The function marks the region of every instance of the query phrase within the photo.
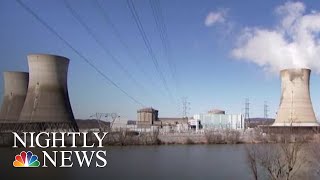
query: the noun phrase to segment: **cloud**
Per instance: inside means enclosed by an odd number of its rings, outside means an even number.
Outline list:
[[[210,12],[208,12],[210,13],[206,16],[204,24],[208,27],[212,26],[217,23],[224,23],[226,19],[227,11],[227,9],[220,9],[220,10],[213,12],[214,11]]]
[[[235,48],[231,52],[232,56],[237,59],[243,60],[254,63],[263,68],[264,70],[279,73],[279,70],[289,68],[309,68],[313,70],[317,73],[320,73],[320,13],[314,10],[310,13],[306,13],[306,8],[304,4],[300,2],[288,2],[274,9],[280,20],[276,26],[270,29],[266,28],[248,27],[243,29],[239,37]]]

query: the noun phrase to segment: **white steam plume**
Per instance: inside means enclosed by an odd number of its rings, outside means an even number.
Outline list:
[[[256,27],[245,28],[239,37],[237,47],[231,51],[233,57],[255,63],[265,69],[265,70],[278,73],[280,69],[291,68],[309,68],[319,74],[320,74],[320,13],[316,11],[312,11],[311,13],[306,13],[306,9],[304,4],[300,2],[288,2],[280,6],[275,9],[276,14],[280,17],[280,21],[278,25],[271,29],[258,28]]]
[[[204,24],[208,27],[215,25],[217,23],[224,23],[226,19],[226,14],[227,16],[228,9],[220,9],[216,11],[212,11],[206,16]]]

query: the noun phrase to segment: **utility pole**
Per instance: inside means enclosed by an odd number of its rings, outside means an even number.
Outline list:
[[[182,97],[182,116],[183,118],[187,118],[189,113],[190,107],[190,102],[188,102],[188,97]]]

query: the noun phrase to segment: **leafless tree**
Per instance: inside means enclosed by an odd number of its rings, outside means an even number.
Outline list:
[[[320,138],[319,134],[318,134],[313,142],[309,144],[309,151],[312,161],[311,160],[312,166],[312,168],[315,174],[315,175],[320,176],[320,150],[319,152],[320,148]]]
[[[266,144],[256,144],[247,146],[246,150],[247,152],[247,161],[253,175],[254,179],[266,179],[264,178],[275,180],[284,179],[289,180],[294,179],[301,176],[307,168],[308,162],[307,155],[304,150],[304,146],[306,143],[302,140],[298,139],[298,140],[291,137],[286,134],[279,134],[279,139],[282,141],[278,143]]]
[[[232,144],[236,144],[240,142],[240,132],[236,130],[229,129],[225,129],[223,132],[223,133],[225,137],[226,143]]]
[[[205,136],[208,144],[235,144],[240,142],[240,135],[241,135],[239,131],[230,129],[226,129],[220,130],[212,129],[210,130],[206,130],[205,132]]]
[[[257,152],[255,145],[250,145],[246,147],[246,151],[247,161],[249,165],[250,169],[255,180],[258,180],[258,164],[257,160],[258,162]]]
[[[220,133],[214,129],[210,130],[205,131],[205,136],[208,144],[220,144],[225,143],[225,140],[221,133]]]

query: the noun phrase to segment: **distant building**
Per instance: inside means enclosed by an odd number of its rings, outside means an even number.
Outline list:
[[[197,114],[194,115],[192,122],[191,121],[189,122],[193,124],[201,127],[197,127],[197,129],[201,128],[206,129],[233,129],[237,130],[240,129],[244,129],[244,118],[242,114],[225,114],[225,111],[219,110],[212,110],[207,113]]]
[[[188,124],[190,129],[195,129],[196,131],[200,130],[198,129],[203,127],[201,127],[201,123],[199,119],[194,119],[194,117],[193,117],[189,119],[188,120]]]
[[[173,129],[178,131],[187,130],[188,128],[188,118],[181,118],[173,117],[159,118],[158,115],[158,110],[151,108],[144,108],[137,111],[137,116],[136,127],[139,129],[147,129],[152,127],[157,128],[165,128],[169,130],[173,130]],[[130,125],[133,125],[131,121]],[[128,124],[129,125],[129,121]]]
[[[225,111],[224,110],[216,109],[211,109],[213,110],[209,110],[208,113],[209,114],[225,114]]]
[[[165,131],[170,132],[170,131],[177,132],[187,131],[189,129],[188,118],[183,118],[171,117],[167,117],[165,118],[159,118],[159,121],[155,122],[155,126],[156,125],[161,128],[165,129]]]
[[[127,123],[127,125],[136,125],[137,123],[137,121],[133,120],[128,120]]]
[[[188,124],[188,118],[180,118],[172,117],[174,118],[167,117],[165,118],[159,118],[159,122],[156,123],[159,123],[160,122],[162,126],[174,126],[178,124]]]
[[[140,128],[149,128],[153,125],[155,121],[158,121],[158,110],[154,109],[150,107],[151,108],[144,108],[137,111],[137,127]]]
[[[270,118],[248,118],[250,119],[246,119],[245,122],[246,123],[247,123],[249,128],[254,128],[262,125],[263,126],[268,126],[273,124],[275,120],[276,119]]]

